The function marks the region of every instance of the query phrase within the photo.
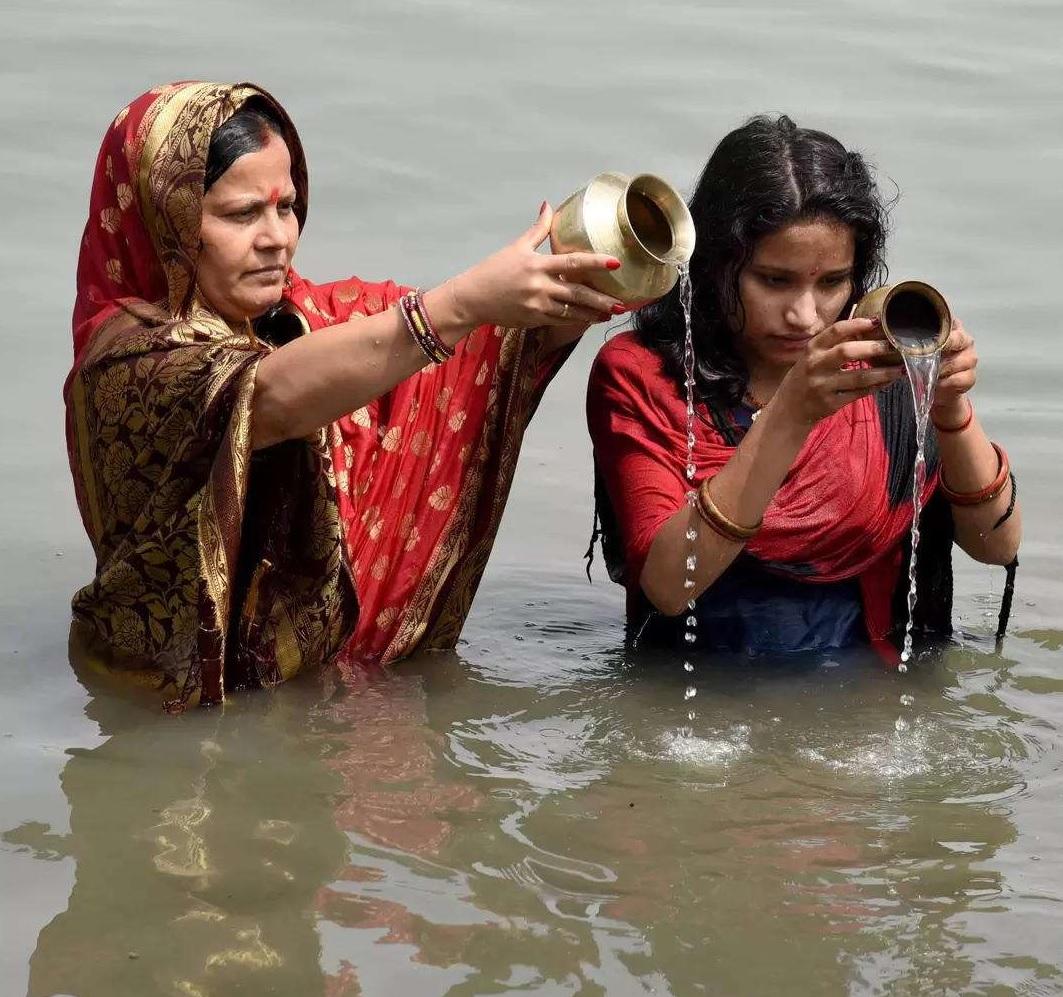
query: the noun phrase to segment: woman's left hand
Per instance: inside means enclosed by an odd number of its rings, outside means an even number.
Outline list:
[[[978,359],[973,338],[966,331],[959,319],[953,319],[952,330],[943,350],[938,381],[934,397],[933,409],[934,417],[942,423],[962,422],[966,416],[967,406],[963,397],[975,384]]]

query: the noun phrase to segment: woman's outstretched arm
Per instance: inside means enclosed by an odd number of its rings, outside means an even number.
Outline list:
[[[427,358],[407,330],[401,315],[393,308],[372,316],[360,316],[329,328],[327,335],[303,336],[265,356],[258,365],[253,404],[253,445],[257,450],[285,440],[303,437],[382,395],[427,364]],[[477,326],[488,324],[517,328],[544,327],[547,348],[556,347],[623,307],[615,299],[582,284],[594,270],[617,269],[619,260],[604,254],[575,253],[556,256],[535,252],[549,233],[552,211],[545,204],[535,225],[514,242],[471,269],[424,294],[424,305],[441,339],[451,347]]]

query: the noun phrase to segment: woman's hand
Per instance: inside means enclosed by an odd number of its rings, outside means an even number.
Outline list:
[[[884,338],[877,320],[859,318],[836,322],[809,340],[805,355],[790,368],[771,401],[786,407],[792,418],[803,424],[811,425],[839,410],[846,405],[892,383],[905,374],[903,366],[893,346]]]
[[[545,202],[536,223],[513,243],[448,282],[453,308],[463,324],[471,327],[486,324],[517,328],[563,327],[577,332],[627,310],[620,301],[583,284],[595,271],[619,269],[620,261],[609,255],[576,252],[560,255],[541,254],[536,251],[549,235],[553,211]]]
[[[973,338],[967,333],[959,320],[953,319],[952,330],[943,350],[940,370],[932,408],[932,419],[944,426],[961,425],[967,417],[969,403],[964,397],[975,384],[978,359]]]

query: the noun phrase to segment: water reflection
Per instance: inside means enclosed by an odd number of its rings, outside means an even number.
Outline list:
[[[328,674],[174,720],[79,673],[95,693],[88,709],[108,739],[94,750],[72,752],[61,778],[72,811],[69,837],[30,823],[6,833],[7,843],[76,859],[77,876],[67,909],[42,931],[31,965],[30,995],[231,994],[481,993],[512,989],[638,993],[973,990],[1008,979],[1059,979],[1056,949],[1001,927],[1050,901],[1017,888],[1015,807],[1022,804],[1030,780],[1057,773],[1058,733],[1031,714],[1040,692],[1036,649],[1025,649],[1022,666],[968,645],[951,647],[901,680],[856,657],[795,671],[700,667],[696,720],[689,722],[682,694],[687,678],[671,663],[603,651],[600,633],[547,622],[525,632],[563,646],[535,655],[549,666],[532,673],[512,636],[481,637],[476,653],[428,655],[385,676]]]

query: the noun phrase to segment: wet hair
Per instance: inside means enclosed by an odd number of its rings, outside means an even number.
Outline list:
[[[204,178],[204,193],[208,192],[238,158],[261,149],[266,145],[271,135],[284,137],[281,123],[267,102],[258,98],[252,98],[213,132],[209,146]]]
[[[863,158],[824,132],[798,127],[786,116],[756,116],[723,138],[706,164],[689,202],[697,239],[689,270],[693,287],[692,326],[696,360],[694,393],[708,405],[719,426],[719,408],[737,405],[746,390],[749,375],[736,347],[736,337],[744,322],[738,280],[759,239],[796,221],[830,220],[850,227],[855,244],[852,297],[845,311],[871,288],[885,280],[884,251],[887,227],[887,208]],[[677,285],[666,297],[636,312],[634,323],[641,342],[663,356],[666,370],[682,393],[685,326]]]

